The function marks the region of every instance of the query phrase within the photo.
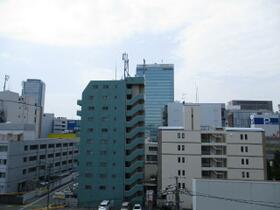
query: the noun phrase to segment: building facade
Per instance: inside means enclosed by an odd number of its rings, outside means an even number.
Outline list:
[[[163,127],[159,128],[159,151],[158,156],[159,162],[158,185],[158,193],[166,196],[166,201],[174,204],[175,197],[174,193],[168,193],[170,185],[174,187],[176,176],[178,180],[178,188],[188,190],[192,189],[192,179],[197,178],[229,179],[258,180],[264,180],[266,177],[265,170],[264,151],[263,147],[264,135],[263,129],[257,128],[221,128],[209,130],[201,130],[200,123],[200,110],[198,105],[189,105],[184,107],[186,115],[184,127]],[[181,206],[184,208],[192,208],[192,198],[183,193],[181,196],[182,201]]]
[[[23,82],[22,96],[31,96],[35,98],[35,102],[37,106],[42,106],[40,107],[44,108],[45,98],[45,83],[42,81],[38,79],[26,79],[28,80],[24,81]]]
[[[9,125],[2,125],[0,128],[0,193],[26,192],[35,189],[41,181],[46,181],[48,173],[53,177],[58,176],[64,173],[77,169],[78,142],[73,140],[57,139],[36,139],[32,133],[34,133],[34,126],[26,124],[15,125],[11,124]],[[52,167],[49,172],[48,172],[48,166]]]
[[[53,123],[53,132],[56,133],[64,133],[67,129],[67,118],[65,117],[55,117]]]
[[[36,137],[40,137],[41,119],[42,108],[39,106],[37,106],[34,97],[30,96],[19,96],[19,94],[14,92],[8,91],[1,91],[0,94],[0,123],[10,122],[11,123],[33,124],[35,125],[35,129]]]
[[[163,118],[162,113],[166,104],[174,101],[174,64],[143,64],[141,65],[137,65],[136,70],[136,76],[140,76],[145,78],[145,113],[146,133],[146,137],[150,141],[157,141],[157,128],[163,125]]]
[[[87,207],[96,207],[103,200],[112,200],[115,207],[120,206],[123,201],[129,201],[132,203],[143,203],[144,195],[144,188],[143,184],[144,176],[144,137],[145,127],[144,122],[145,118],[144,107],[144,79],[140,76],[123,80],[105,81],[91,81],[82,93],[82,100],[77,102],[81,107],[81,111],[77,111],[81,118],[80,148],[79,167],[79,182],[78,201],[80,206]]]
[[[53,113],[44,113],[42,117],[41,130],[41,137],[43,138],[47,138],[48,136],[48,134],[53,133],[53,129],[54,119],[55,117]]]

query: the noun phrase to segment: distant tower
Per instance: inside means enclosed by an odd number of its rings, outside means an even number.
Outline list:
[[[45,83],[42,81],[38,79],[27,79],[27,81],[24,81],[23,84],[22,92],[22,96],[33,96],[35,99],[35,103],[36,101],[37,106],[42,106],[40,107],[44,108],[45,94]]]
[[[123,53],[122,55],[122,59],[124,62],[124,78],[129,77],[130,77],[129,72],[129,63],[128,54],[127,53]]]
[[[3,91],[7,90],[6,89],[6,84],[10,77],[8,76],[10,75],[5,75],[4,82]]]

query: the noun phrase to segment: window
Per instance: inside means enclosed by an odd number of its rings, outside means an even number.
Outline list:
[[[26,162],[27,161],[27,157],[24,157],[23,160],[23,162]]]
[[[30,156],[29,159],[29,161],[33,161],[37,160],[37,156]]]
[[[242,172],[242,178],[245,178],[245,172]]]
[[[38,145],[30,145],[30,150],[37,150],[38,149]]]
[[[244,165],[244,159],[242,157],[241,162],[241,164]]]
[[[104,90],[105,89],[108,89],[109,87],[109,85],[103,85]]]
[[[185,183],[182,183],[182,188],[185,189]]]
[[[147,161],[157,161],[157,155],[147,155]]]
[[[107,151],[105,150],[101,151],[100,150],[100,155],[106,155],[107,153]]]
[[[182,170],[182,176],[185,176],[185,170]]]
[[[61,146],[60,142],[59,144],[56,144],[57,149],[58,148],[61,147]]]
[[[182,145],[182,151],[186,150],[185,149],[185,145]]]
[[[0,178],[5,178],[6,177],[6,173],[4,172],[0,172]]]
[[[67,147],[69,145],[67,143],[63,143],[63,147]]]
[[[246,146],[245,148],[245,152],[248,152],[248,147]]]
[[[54,156],[59,157],[61,156],[61,153],[55,153],[57,154]]]
[[[67,152],[63,152],[62,154],[63,156],[67,156]]]
[[[185,163],[185,157],[182,157],[182,163]]]
[[[93,155],[93,151],[89,150],[87,150],[86,153],[88,155]],[[72,150],[71,153],[72,155]],[[70,152],[69,153],[70,155]]]
[[[149,147],[149,151],[157,151],[158,149],[159,148],[152,146],[154,147]]]
[[[181,176],[181,172],[182,171],[178,170],[178,176]]]
[[[108,96],[102,96],[103,101],[104,100],[107,100],[108,98]]]
[[[248,138],[247,134],[244,134],[246,135],[244,136],[246,141]]]
[[[55,165],[56,167],[61,165],[61,163],[60,162],[56,162]]]
[[[91,133],[93,132],[93,128],[88,128],[88,132]]]
[[[102,190],[106,190],[106,186],[102,185],[98,187],[100,188],[98,189]]]
[[[179,144],[177,147],[178,151],[182,150],[181,149],[181,146]]]
[[[94,98],[94,96],[90,95],[88,96],[88,100],[93,100]]]
[[[94,106],[88,106],[88,111],[93,111],[95,109]]]
[[[52,154],[48,154],[48,158],[53,158],[55,156]]]
[[[47,147],[47,145],[46,144],[42,144],[41,146],[40,144],[40,149],[46,149]]]
[[[177,133],[177,138],[181,138],[181,134],[179,133]]]
[[[182,138],[185,138],[185,133],[182,133]]]
[[[249,159],[246,159],[246,165],[249,165]]]
[[[240,139],[243,140],[243,134],[240,134]]]
[[[242,145],[241,148],[241,152],[244,152],[244,149]]]
[[[85,185],[85,189],[87,190],[91,190],[92,188],[92,186],[90,185]]]
[[[40,160],[43,159],[47,158],[46,157],[46,155],[40,155]]]
[[[93,90],[94,89],[98,89],[98,85],[92,85]]]
[[[102,110],[108,110],[108,106],[104,106],[103,105]]]
[[[179,156],[178,158],[178,163],[180,163],[181,162],[181,158]]]
[[[246,174],[247,178],[251,177],[250,176],[248,171]]]
[[[36,171],[36,167],[32,167],[28,169],[28,173],[31,173]]]
[[[27,151],[28,150],[28,146],[26,144],[24,147],[24,151]]]
[[[49,143],[48,148],[54,148],[54,144],[50,144]]]
[[[104,132],[108,132],[108,129],[106,128],[102,128],[101,131]]]
[[[22,172],[23,175],[26,174],[26,169],[23,169]]]
[[[99,174],[99,177],[103,179],[107,177],[107,175],[105,174]]]

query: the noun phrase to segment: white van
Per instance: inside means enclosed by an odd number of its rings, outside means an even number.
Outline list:
[[[103,200],[98,207],[98,210],[110,210],[112,207],[112,203],[108,200]]]
[[[129,210],[130,208],[130,203],[128,202],[123,202],[121,208],[121,210]]]

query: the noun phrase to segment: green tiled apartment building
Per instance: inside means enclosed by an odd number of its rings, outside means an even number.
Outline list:
[[[78,114],[81,118],[81,124],[79,166],[79,181],[78,202],[81,207],[95,207],[103,200],[111,200],[117,208],[124,201],[129,201],[133,203],[143,203],[144,197],[144,188],[143,184],[144,176],[144,122],[145,118],[144,109],[144,77],[130,77],[123,80],[101,81],[90,81],[82,95],[82,100],[77,101],[81,108]]]

